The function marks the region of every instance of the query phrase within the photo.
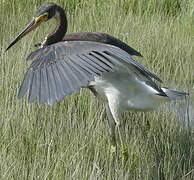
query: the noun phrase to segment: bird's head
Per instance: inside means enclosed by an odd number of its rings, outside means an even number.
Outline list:
[[[56,13],[60,7],[57,4],[53,3],[45,3],[43,4],[36,10],[34,20],[37,22],[41,21],[40,22],[40,23],[45,22],[52,18],[56,16]]]
[[[22,31],[9,45],[6,49],[5,51],[6,51],[10,48],[17,42],[30,32],[35,29],[41,24],[45,22],[46,22],[53,17],[55,17],[58,9],[60,8],[57,4],[53,3],[45,3],[39,7],[36,11],[35,15],[32,20]]]

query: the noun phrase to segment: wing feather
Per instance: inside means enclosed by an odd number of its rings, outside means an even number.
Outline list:
[[[57,95],[56,88],[53,75],[52,71],[52,67],[50,66],[49,65],[46,69],[48,81],[49,91],[49,97],[48,102],[49,104],[53,104],[55,101],[56,103],[57,97],[58,99]]]
[[[28,102],[31,103],[35,100],[38,94],[37,77],[36,79],[36,77],[37,75],[34,71],[32,80],[31,85],[31,89],[30,87]]]
[[[22,98],[29,89],[30,87],[33,75],[33,69],[31,68],[30,67],[24,77],[22,84],[20,87],[18,95],[18,98]]]
[[[56,67],[56,64],[52,64],[51,69],[52,67],[52,72],[53,76],[56,89],[57,99],[58,100],[59,100],[63,99],[64,95],[62,84],[61,80]]]
[[[57,89],[58,92],[59,90],[59,96],[60,98],[62,94],[62,97],[65,93],[63,90],[63,83],[60,76],[58,71],[57,64],[55,64],[52,66],[54,74],[53,72],[53,74],[55,81]]]
[[[61,79],[62,80],[63,90],[65,94],[66,95],[70,94],[72,90],[72,88],[68,79],[68,76],[67,76],[65,71],[61,65],[61,62],[57,62],[59,63],[56,63],[58,72]]]
[[[69,56],[70,62],[69,60],[69,64],[71,64],[71,65],[75,70],[75,71],[79,72],[81,77],[83,77],[82,81],[84,79],[88,82],[94,80],[94,79],[89,73],[89,72],[82,68],[78,65],[74,63],[73,62],[72,58],[70,57]]]
[[[18,97],[21,98],[29,91],[29,103],[33,102],[38,96],[40,104],[48,103],[53,104],[54,102],[62,100],[64,96],[68,95],[82,87],[87,87],[90,82],[93,81],[95,76],[101,76],[105,72],[114,71],[117,66],[124,65],[128,64],[127,68],[131,69],[140,74],[148,81],[152,81],[151,84],[156,85],[152,79],[152,78],[157,80],[161,82],[161,80],[153,73],[141,64],[133,59],[130,55],[121,49],[117,47],[111,45],[94,42],[86,41],[65,41],[46,46],[35,51],[30,54],[27,59],[31,59],[32,63],[27,72],[25,76],[19,91]]]
[[[79,59],[79,60],[84,66],[85,67],[89,68],[95,75],[98,75],[102,73],[99,69],[97,69],[94,63],[92,64],[91,62],[87,61],[87,59],[82,55],[78,55]]]
[[[83,66],[85,65],[81,63],[79,57],[75,55],[72,56],[68,58],[72,59],[71,60],[75,65],[76,66],[81,70],[85,70],[83,71],[87,72],[87,75],[88,73],[91,77],[91,75],[95,76],[97,74],[93,73],[93,71],[86,66]]]
[[[41,73],[40,86],[40,98],[39,100],[40,104],[44,104],[44,103],[48,102],[49,96],[49,87],[47,77],[46,67],[45,67],[41,69]]]
[[[149,76],[162,83],[162,80],[155,75],[154,73],[149,70],[144,66],[138,62],[133,59],[125,53],[122,53],[117,50],[111,50],[112,53],[109,55],[113,55],[111,56],[115,57],[114,54],[115,53],[120,59],[124,60],[128,63],[129,63],[135,67],[145,75],[147,74]]]
[[[97,67],[98,65],[98,67],[102,72],[107,71],[108,72],[114,67],[109,66],[104,62],[99,59],[98,60],[97,62],[96,58],[97,57],[94,57],[90,52],[90,54],[84,55],[82,55],[86,57],[84,58],[86,58],[90,61],[96,64]]]

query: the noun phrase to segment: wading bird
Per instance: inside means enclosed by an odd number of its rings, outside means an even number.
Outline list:
[[[40,104],[48,103],[52,104],[63,99],[64,97],[81,88],[88,88],[92,91],[94,95],[103,100],[106,104],[106,108],[108,116],[108,120],[111,131],[112,140],[115,142],[115,128],[119,123],[123,111],[128,110],[145,111],[154,109],[158,107],[160,103],[179,98],[184,97],[187,93],[177,91],[162,87],[158,84],[162,83],[161,79],[143,65],[132,58],[133,55],[142,56],[141,54],[123,42],[107,34],[94,32],[94,33],[85,32],[81,33],[66,34],[67,28],[67,21],[65,12],[61,7],[54,3],[46,3],[36,10],[36,14],[32,21],[11,43],[6,50],[13,46],[18,41],[31,31],[43,23],[55,17],[57,23],[56,28],[53,33],[46,37],[44,41],[37,45],[38,49],[31,53],[27,59],[32,61],[19,90],[18,98],[22,98],[28,92],[28,102],[31,103],[38,97]]]

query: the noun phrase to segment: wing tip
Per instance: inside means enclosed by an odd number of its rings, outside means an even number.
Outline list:
[[[161,88],[164,93],[171,99],[179,99],[190,95],[188,94],[190,93],[182,91],[178,91],[164,87]]]

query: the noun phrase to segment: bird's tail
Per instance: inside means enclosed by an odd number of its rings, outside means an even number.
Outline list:
[[[167,87],[163,87],[161,88],[168,97],[173,100],[182,98],[188,95],[189,95],[189,94],[183,91],[178,91],[166,88]]]

